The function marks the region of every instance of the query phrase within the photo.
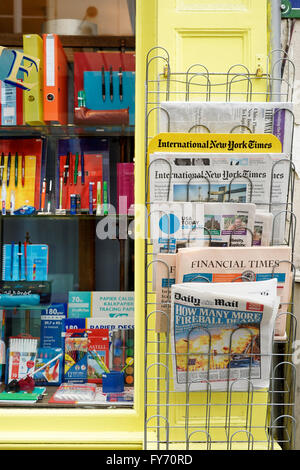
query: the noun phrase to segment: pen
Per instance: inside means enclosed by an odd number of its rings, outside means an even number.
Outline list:
[[[27,280],[27,243],[25,240],[24,245],[24,255],[25,271],[25,280]]]
[[[101,215],[101,183],[99,180],[97,183],[97,196],[96,211],[96,215],[99,216]]]
[[[77,183],[78,169],[78,167],[79,156],[78,152],[76,152],[75,161],[74,178],[74,185],[78,184]]]
[[[67,153],[65,168],[64,171],[64,183],[66,186],[68,177],[70,162],[70,152]]]
[[[2,183],[1,197],[2,201],[2,215],[5,215],[6,213],[6,184],[4,180]]]
[[[124,100],[123,99],[123,80],[122,67],[120,67],[119,70],[119,93],[120,101]]]
[[[4,152],[2,152],[1,157],[1,164],[0,179],[0,185],[2,185],[3,180],[4,168],[5,162],[4,157],[5,159],[4,154]]]
[[[15,207],[15,191],[11,191],[10,198],[10,215],[14,215]]]
[[[10,268],[11,280],[13,279],[13,266],[14,250],[14,243],[12,243],[11,246],[11,264]]]
[[[15,155],[15,185],[17,188],[18,182],[18,152],[16,152]]]
[[[85,182],[85,178],[84,161],[84,152],[81,152],[81,184],[84,184]]]
[[[93,187],[94,183],[93,182],[89,182],[89,214],[92,215],[93,215]]]
[[[22,245],[20,241],[18,244],[19,247],[18,254],[19,259],[18,257],[19,274],[19,279],[20,281],[22,276],[21,273],[21,263],[22,249]]]
[[[108,210],[107,206],[108,200],[107,186],[107,182],[105,180],[103,183],[103,213],[104,215],[108,215]]]
[[[73,156],[71,152],[70,154],[69,169],[69,173],[70,177],[69,178],[69,185],[72,185],[73,183],[72,177],[73,173]]]
[[[104,102],[106,98],[106,91],[105,82],[105,78],[104,67],[102,67],[102,71],[101,75],[102,81],[102,98]]]
[[[9,186],[10,178],[11,161],[11,155],[10,151],[8,155],[7,168],[7,187]]]
[[[113,76],[112,67],[110,67],[110,98],[112,102],[113,100]]]
[[[22,155],[22,184],[23,188],[25,184],[25,157],[26,156]]]
[[[60,194],[59,205],[59,209],[62,209],[62,201],[63,185],[63,177],[60,177]]]
[[[48,194],[47,209],[47,213],[50,213],[51,205],[52,189],[52,178],[49,182]]]
[[[41,204],[41,210],[44,211],[45,202],[46,188],[46,178],[44,178],[43,181],[42,187]]]

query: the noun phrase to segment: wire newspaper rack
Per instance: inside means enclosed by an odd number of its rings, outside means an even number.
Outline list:
[[[286,337],[278,339],[273,333],[269,389],[255,389],[252,383],[255,360],[262,360],[262,354],[256,350],[256,338],[254,332],[249,332],[250,338],[248,349],[238,355],[247,363],[243,377],[233,381],[231,362],[234,350],[235,335],[239,333],[240,327],[233,330],[230,336],[229,349],[226,353],[216,353],[209,330],[204,327],[190,328],[184,350],[176,354],[171,351],[170,308],[171,274],[169,265],[162,260],[156,259],[151,238],[146,236],[145,247],[145,383],[144,448],[161,450],[266,449],[293,449],[295,445],[295,398],[296,370],[293,358],[297,327],[297,320],[294,310],[294,290],[296,270],[293,261],[283,260],[279,263],[290,263],[292,282],[290,301],[281,305],[281,315],[286,317]],[[221,101],[230,102],[234,99],[247,102],[260,101],[271,102],[275,99],[287,103],[292,100],[295,74],[294,65],[283,51],[274,51],[267,59],[267,72],[251,74],[247,68],[240,64],[234,65],[225,73],[211,73],[201,64],[192,65],[186,73],[171,73],[169,55],[165,49],[157,47],[148,52],[146,65],[145,144],[146,205],[148,210],[145,233],[148,234],[148,223],[152,213],[152,204],[149,200],[149,176],[148,145],[159,130],[159,114],[167,116],[168,130],[170,130],[170,117],[161,105],[162,99],[169,101],[178,100]],[[278,208],[273,220],[271,244],[277,246],[275,238],[276,224],[285,224],[285,237],[281,244],[290,246],[294,253],[296,218],[294,211],[294,195],[295,169],[292,157],[294,116],[291,110],[287,108],[291,118],[291,141],[284,164],[288,166],[288,188],[286,201],[283,207]],[[226,363],[226,384],[224,392],[212,390],[211,362]],[[159,262],[165,271],[165,286],[168,293],[159,303],[156,298],[155,273]],[[181,362],[185,371],[184,391],[176,391],[173,384],[177,374],[173,367],[173,359]],[[199,360],[204,366],[201,380],[203,391],[193,391],[193,386],[199,379],[193,380],[192,366]],[[207,338],[207,350],[193,350],[193,334],[200,329]],[[272,167],[270,195],[265,204],[270,212],[277,208],[272,198],[275,163]],[[228,129],[228,133],[253,133],[252,129],[243,123]],[[231,282],[248,282],[254,279],[256,274],[246,271]],[[189,132],[210,133],[210,129],[199,122]],[[157,317],[164,318],[166,327],[164,333],[156,329]],[[192,282],[211,282],[208,278],[196,275]],[[151,79],[150,67],[155,63],[156,79]],[[247,181],[251,201],[253,189],[251,178]],[[203,227],[209,247],[211,240],[210,233]],[[273,124],[277,110],[273,110],[270,120]],[[191,230],[186,246],[190,245],[193,235]],[[162,64],[162,72],[158,72],[158,64]],[[265,132],[272,132],[272,124]],[[242,383],[241,391],[235,386]],[[235,86],[245,87],[234,91]],[[189,201],[189,189],[185,200]],[[194,84],[197,78],[201,83]],[[273,269],[272,277],[277,275]]]

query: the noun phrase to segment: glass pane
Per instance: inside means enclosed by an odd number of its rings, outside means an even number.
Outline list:
[[[0,5],[1,45],[7,48],[0,57],[0,192],[1,196],[0,227],[0,394],[0,407],[133,407],[134,374],[134,170],[135,88],[135,67],[134,38],[129,11],[134,13],[133,2],[122,0],[88,2],[45,0],[19,0],[11,3],[10,9]],[[30,73],[16,72],[17,82],[6,75],[13,69],[14,56],[10,49],[24,52],[43,63],[46,73],[39,67],[30,67]],[[22,67],[33,65],[26,59],[22,59]]]

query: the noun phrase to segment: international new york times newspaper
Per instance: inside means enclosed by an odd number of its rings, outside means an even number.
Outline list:
[[[171,317],[171,348],[173,364],[174,389],[178,391],[186,391],[188,386],[190,391],[206,390],[208,381],[211,390],[227,390],[231,386],[233,391],[268,387],[269,383],[274,324],[279,302],[277,295],[277,283],[276,279],[266,281],[245,283],[239,287],[238,296],[236,286],[228,284],[209,285],[197,284],[181,284],[172,286]]]
[[[150,155],[149,177],[150,197],[150,203],[167,202],[193,202],[236,203],[255,203],[258,210],[270,212],[276,217],[274,224],[274,242],[279,244],[283,242],[285,233],[284,212],[286,207],[288,192],[290,166],[286,154],[220,154],[170,153],[156,152]]]
[[[228,102],[224,103],[220,102],[185,102],[167,101],[161,103],[161,108],[168,112],[162,112],[158,114],[159,118],[158,123],[158,132],[180,132],[186,133],[191,132],[194,126],[206,126],[211,133],[226,133],[237,132],[242,133],[273,134],[281,141],[283,152],[291,153],[292,138],[293,118],[292,112],[293,108],[292,103],[276,102],[271,102],[267,103],[263,102]],[[203,132],[200,127],[196,132]]]

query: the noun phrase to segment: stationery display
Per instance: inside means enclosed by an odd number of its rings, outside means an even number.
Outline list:
[[[19,281],[23,280],[28,281],[47,281],[48,273],[48,260],[49,254],[48,246],[44,244],[32,244],[17,242],[19,243],[3,244],[3,251],[2,278],[5,281]]]
[[[249,384],[242,379],[249,377],[254,388],[264,388],[269,387],[274,323],[278,308],[277,291],[277,280],[273,279],[268,281],[243,283],[239,286],[239,293],[236,292],[236,286],[225,284],[204,286],[196,283],[190,284],[177,284],[172,287],[171,316],[171,342],[174,373],[174,389],[184,391],[189,385],[190,391],[201,390],[206,390],[209,379],[212,390],[226,391],[232,381],[236,382],[235,390],[247,390]]]
[[[74,101],[75,105],[74,114],[74,122],[80,125],[127,125],[134,123],[134,85],[135,57],[134,53],[128,52],[74,52]]]
[[[57,170],[56,185],[57,202],[56,205],[57,209],[64,209],[70,211],[72,215],[83,211],[91,214],[96,212],[99,197],[98,193],[100,190],[100,197],[102,202],[104,195],[104,189],[106,192],[106,202],[109,203],[110,197],[110,188],[109,143],[108,139],[95,138],[95,139],[82,138],[78,139],[60,140],[58,144]]]
[[[1,164],[0,169],[1,204],[2,215],[8,213],[17,215],[19,209],[24,206],[33,206],[36,210],[40,208],[41,201],[42,183],[45,173],[46,162],[44,157],[45,149],[45,141],[41,138],[36,139],[30,138],[15,138],[13,139],[5,139],[1,140],[0,159]]]

